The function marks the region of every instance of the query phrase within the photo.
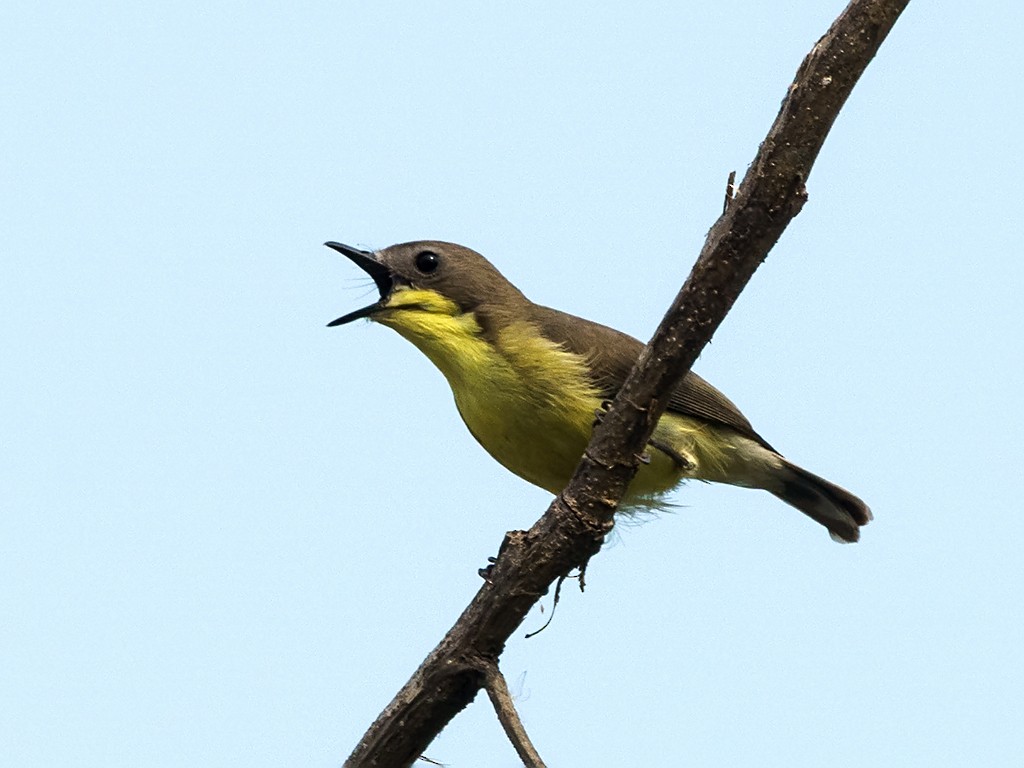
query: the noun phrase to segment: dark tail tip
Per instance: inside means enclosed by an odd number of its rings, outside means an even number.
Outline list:
[[[832,539],[844,543],[852,543],[859,540],[861,527],[871,521],[873,516],[867,505],[858,497],[846,490],[793,464],[786,462],[786,471],[780,488],[772,491],[779,498],[803,512],[827,528]]]

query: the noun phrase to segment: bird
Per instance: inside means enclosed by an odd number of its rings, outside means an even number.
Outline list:
[[[460,415],[473,437],[499,464],[531,483],[557,495],[568,483],[589,441],[596,417],[619,390],[644,347],[638,339],[604,325],[532,302],[479,253],[456,243],[430,240],[401,243],[372,252],[329,240],[325,245],[347,257],[372,278],[380,298],[327,324],[331,328],[364,318],[393,329],[419,349],[445,375]],[[671,508],[667,496],[686,480],[697,480],[765,490],[825,527],[834,541],[855,543],[873,515],[867,505],[851,492],[790,462],[761,437],[734,403],[696,373],[688,372],[673,392],[618,510],[625,513]]]

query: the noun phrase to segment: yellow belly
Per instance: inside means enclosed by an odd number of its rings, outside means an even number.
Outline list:
[[[459,412],[472,434],[493,458],[515,474],[552,493],[560,492],[572,475],[589,440],[602,397],[590,380],[586,360],[545,339],[526,323],[508,325],[492,342],[484,339],[472,314],[440,311],[432,304],[429,310],[405,309],[378,318],[415,344],[441,370],[450,384]],[[642,465],[623,502],[627,506],[662,506],[661,496],[688,477],[720,481],[726,477],[738,451],[717,429],[676,414],[668,414],[660,420],[654,437],[688,460],[685,467],[659,450],[648,450],[649,463]],[[412,304],[413,295],[401,297]]]
[[[506,359],[494,360],[484,376],[471,381],[450,380],[458,409],[469,430],[494,459],[519,476],[553,493],[558,493],[565,485],[575,469],[590,437],[592,426],[601,403],[599,394],[580,373],[578,360],[564,352],[545,350],[543,356],[547,364],[534,366],[528,376],[524,376],[522,367],[511,363]],[[535,349],[530,361],[539,362]],[[512,344],[514,351],[523,351],[519,346]]]
[[[453,387],[456,402],[463,419],[474,436],[493,458],[515,474],[553,493],[559,493],[569,481],[591,436],[593,425],[601,406],[601,396],[576,369],[582,360],[558,350],[556,359],[565,374],[550,382],[535,376],[527,383],[515,374],[518,369],[506,370],[489,378],[487,385]],[[648,463],[642,463],[623,501],[624,506],[665,507],[663,496],[687,478],[730,482],[734,480],[733,463],[743,457],[739,441],[730,440],[730,435],[707,425],[675,414],[667,414],[660,420],[653,439],[684,458],[685,464],[652,446],[645,452]],[[554,373],[556,358],[551,357],[546,371]]]

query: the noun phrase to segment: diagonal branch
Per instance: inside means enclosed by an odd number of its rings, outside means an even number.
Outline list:
[[[456,623],[368,730],[347,760],[346,766],[409,766],[454,716],[473,700],[487,678],[479,659],[497,662],[505,643],[554,580],[585,564],[600,548],[611,524],[616,505],[635,472],[638,460],[674,388],[695,360],[759,265],[806,200],[805,183],[826,136],[850,92],[909,0],[853,0],[802,62],[775,121],[727,209],[711,229],[694,269],[595,433],[571,482],[530,530],[508,533],[487,581]]]

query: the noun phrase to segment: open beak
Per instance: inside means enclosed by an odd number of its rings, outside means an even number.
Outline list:
[[[379,300],[368,306],[349,313],[329,323],[328,327],[343,325],[357,319],[368,317],[381,307],[384,299],[390,294],[393,287],[393,282],[390,270],[376,259],[373,253],[354,248],[337,242],[327,241],[325,245],[349,258],[372,278],[380,294]]]

